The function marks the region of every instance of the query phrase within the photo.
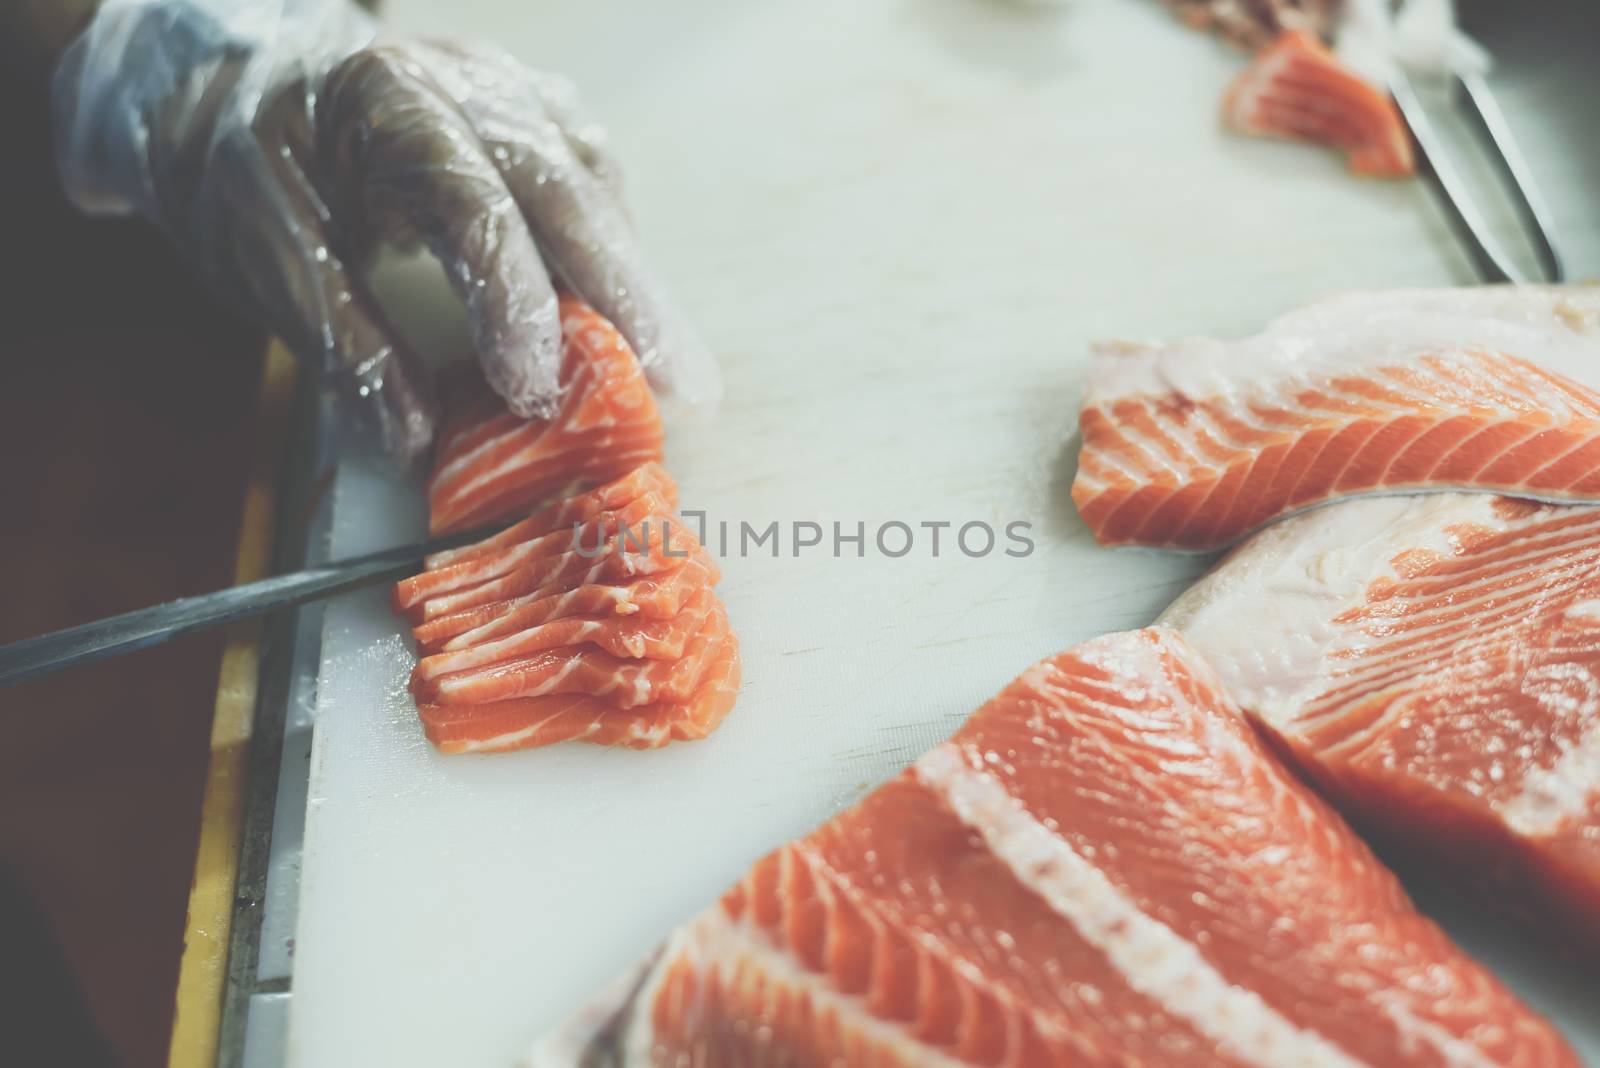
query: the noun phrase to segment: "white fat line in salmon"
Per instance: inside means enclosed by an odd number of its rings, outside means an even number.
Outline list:
[[[1143,911],[1112,884],[1107,876],[1029,813],[992,775],[972,768],[955,745],[947,742],[921,757],[913,767],[917,778],[940,795],[960,820],[979,833],[994,855],[1007,865],[1016,878],[1102,952],[1132,988],[1158,1002],[1231,1055],[1264,1068],[1293,1064],[1311,1068],[1354,1068],[1362,1063],[1316,1032],[1303,1029],[1266,1004],[1257,993],[1232,984],[1212,966],[1192,943]]]
[[[488,738],[462,739],[459,743],[461,753],[500,752],[518,747],[519,743],[534,736],[551,722],[570,711],[568,706],[564,706],[528,726]],[[584,731],[573,734],[569,740],[577,740],[598,730],[600,723],[595,718]],[[580,699],[574,698],[574,703]]]
[[[760,975],[769,984],[794,993],[811,1006],[814,1020],[831,1016],[844,1022],[872,1048],[892,1053],[898,1063],[928,1068],[969,1068],[966,1064],[912,1037],[903,1021],[886,1021],[868,1012],[865,997],[838,992],[825,974],[808,971],[775,945],[770,937],[745,918],[734,922],[722,907],[714,905],[673,933],[652,975],[640,987],[622,1045],[621,1065],[642,1066],[656,1063],[651,1054],[655,1039],[649,1015],[663,981],[674,965],[687,964],[696,976],[738,982],[738,967]]]
[[[1472,1044],[1451,1033],[1435,1022],[1418,1017],[1399,996],[1389,993],[1377,993],[1376,997],[1386,1015],[1394,1022],[1402,1038],[1402,1052],[1411,1055],[1420,1046],[1428,1046],[1441,1053],[1448,1068],[1501,1068],[1500,1063]]]

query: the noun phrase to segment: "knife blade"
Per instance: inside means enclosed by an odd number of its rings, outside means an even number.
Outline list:
[[[331,596],[385,580],[401,578],[419,568],[425,555],[482,540],[498,527],[455,534],[342,560],[205,594],[188,597],[0,646],[0,686],[23,682],[73,666],[85,664],[158,644],[187,634]]]

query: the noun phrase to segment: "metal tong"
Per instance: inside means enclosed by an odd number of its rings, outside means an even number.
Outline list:
[[[1484,78],[1477,73],[1451,74],[1448,89],[1457,110],[1466,118],[1488,150],[1487,154],[1510,190],[1512,207],[1523,225],[1544,277],[1532,280],[1517,268],[1493,234],[1406,71],[1398,69],[1391,79],[1390,90],[1418,146],[1426,168],[1440,194],[1452,224],[1482,277],[1489,282],[1565,282],[1564,264],[1553,237],[1549,214],[1539,194],[1528,165],[1511,133],[1510,126]]]
[[[500,529],[501,524],[334,562],[206,594],[189,597],[0,646],[0,686],[27,681],[70,666],[84,664],[161,643],[189,633],[342,593],[381,581],[401,578],[414,572],[430,553],[474,543]]]

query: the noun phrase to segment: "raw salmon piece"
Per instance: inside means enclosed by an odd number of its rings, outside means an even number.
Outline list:
[[[1256,536],[1173,606],[1164,617],[1209,658],[1233,694],[1352,818],[1407,854],[1435,858],[1554,932],[1562,944],[1600,951],[1600,508],[1558,508],[1487,496],[1439,495],[1354,501],[1293,519]]]
[[[701,587],[675,617],[653,620],[636,616],[566,616],[508,634],[423,657],[414,668],[413,679],[426,682],[523,658],[532,654],[566,647],[591,645],[615,657],[674,661],[683,658],[688,641],[697,634],[716,601],[710,587]]]
[[[434,618],[413,628],[413,634],[424,654],[463,648],[567,616],[616,616],[658,620],[676,616],[685,602],[703,587],[714,585],[721,578],[715,564],[703,549],[697,549],[676,568],[663,572],[642,576],[622,585],[586,584],[550,594],[533,593],[519,598],[493,602]]]
[[[551,419],[523,420],[509,413],[484,383],[475,384],[472,396],[451,405],[460,414],[446,424],[428,488],[431,530],[436,533],[465,529],[534,507],[573,487],[611,481],[661,457],[663,438],[659,411],[632,350],[608,321],[578,299],[564,295],[560,302],[565,347],[560,408]]]
[[[1096,639],[1036,665],[984,707],[955,735],[848,812],[763,859],[717,903],[674,933],[583,1052],[555,1043],[537,1049],[531,1063],[726,1066],[1162,1066],[1573,1066],[1580,1062],[1558,1035],[1412,907],[1399,884],[1329,807],[1273,759],[1197,655],[1171,631],[1155,629]]]
[[[431,554],[425,558],[424,567],[433,570],[495,552],[589,520],[602,513],[619,511],[639,498],[654,493],[667,503],[666,511],[674,510],[678,503],[677,485],[660,463],[651,462],[637,467],[620,478],[583,493],[562,499],[538,509],[528,517],[497,533],[472,544]]]
[[[506,575],[539,559],[572,551],[575,546],[593,547],[616,538],[623,532],[642,536],[643,524],[653,517],[671,515],[672,505],[662,496],[652,491],[636,498],[615,511],[602,511],[588,518],[530,538],[484,551],[431,569],[395,584],[394,603],[397,612],[406,613],[428,599],[470,589]]]
[[[679,566],[700,547],[693,530],[676,517],[658,514],[644,519],[605,541],[581,540],[568,552],[537,556],[501,576],[471,586],[430,597],[406,610],[416,623],[469,609],[530,594],[547,595],[565,591],[579,585],[627,582],[635,577],[666,572]]]
[[[414,669],[409,689],[421,704],[477,704],[557,694],[582,694],[602,699],[617,708],[632,708],[658,702],[683,702],[697,689],[706,671],[729,638],[728,620],[721,604],[713,598],[713,605],[695,632],[682,656],[672,660],[623,658],[583,645],[555,648],[463,670],[434,674]]]
[[[1600,286],[1557,286],[1405,291],[1349,295],[1284,316],[1253,337],[1225,343],[1203,339],[1163,344],[1106,343],[1095,348],[1080,426],[1083,443],[1071,496],[1099,542],[1197,550],[1222,546],[1289,512],[1353,494],[1467,488],[1557,500],[1600,501],[1600,395],[1591,387],[1600,383]]]
[[[1338,26],[1341,0],[1256,0],[1247,4],[1234,0],[1164,0],[1189,27],[1216,32],[1234,43],[1253,49],[1261,47],[1287,29],[1298,29],[1322,36],[1331,34]]]
[[[580,694],[522,698],[477,705],[418,705],[427,738],[443,753],[494,752],[543,746],[570,740],[640,749],[661,747],[672,741],[705,739],[719,724],[735,704],[740,678],[740,663],[737,643],[730,633],[717,652],[698,688],[687,700],[655,703],[622,710],[602,699]]]
[[[1280,34],[1235,81],[1223,100],[1223,117],[1228,126],[1247,133],[1321,143],[1344,151],[1352,173],[1382,177],[1409,177],[1415,175],[1415,162],[1410,135],[1391,97],[1346,67],[1312,34],[1291,30]]]

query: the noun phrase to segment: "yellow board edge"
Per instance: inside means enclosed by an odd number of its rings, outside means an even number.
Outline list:
[[[245,621],[230,628],[220,664],[194,874],[190,894],[168,1060],[169,1068],[212,1068],[216,1064],[247,784],[247,762],[256,706],[261,634],[260,621]],[[234,568],[235,585],[267,577],[272,553],[278,490],[288,448],[296,377],[295,361],[279,342],[269,344],[263,364],[255,451],[244,502]]]

